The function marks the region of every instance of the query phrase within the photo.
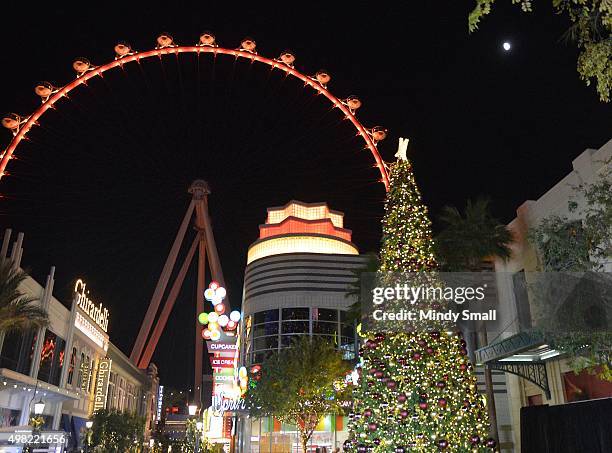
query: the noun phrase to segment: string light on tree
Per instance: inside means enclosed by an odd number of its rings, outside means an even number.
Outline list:
[[[362,331],[363,343],[360,353],[362,366],[358,370],[360,376],[354,391],[353,409],[349,416],[349,438],[345,444],[345,452],[399,452],[420,451],[474,452],[489,451],[495,447],[495,441],[487,438],[487,415],[483,398],[478,392],[473,368],[467,356],[466,343],[459,334],[440,329],[436,331],[421,330],[410,333],[387,334]],[[385,273],[427,272],[436,268],[428,209],[422,203],[407,154],[408,139],[400,139],[396,162],[389,166],[390,187],[385,203],[380,272]]]

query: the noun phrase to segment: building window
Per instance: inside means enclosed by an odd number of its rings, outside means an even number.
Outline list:
[[[76,347],[73,347],[72,352],[70,359],[69,366],[67,381],[68,384],[72,385],[74,372],[76,364],[77,351]]]
[[[309,308],[283,308],[282,311],[282,321],[289,320],[308,320],[310,316],[309,312]]]
[[[32,353],[36,339],[35,329],[24,331],[12,331],[6,332],[0,355],[0,368],[6,368],[24,374],[29,374],[32,360]]]
[[[306,333],[310,333],[310,324],[308,320],[304,321],[283,321],[282,326],[282,334]]]
[[[65,344],[64,340],[51,331],[50,330],[46,330],[41,351],[39,372],[38,373],[38,379],[45,382],[55,385],[59,385],[61,370],[63,364]]]
[[[279,313],[278,308],[274,310],[270,310],[259,312],[254,315],[254,324],[260,324],[269,322],[278,321],[279,319]]]
[[[349,319],[344,311],[335,309],[298,307],[296,308],[284,308],[280,310],[280,322],[278,318],[279,310],[269,310],[257,313],[248,318],[254,320],[255,324],[250,335],[246,339],[246,357],[248,364],[260,363],[270,354],[277,349],[290,346],[293,339],[300,335],[311,334],[323,336],[343,352],[344,358],[351,360],[355,358],[355,334],[353,322]]]

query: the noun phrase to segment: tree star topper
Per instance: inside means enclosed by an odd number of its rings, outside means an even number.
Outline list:
[[[404,138],[400,137],[399,140],[398,145],[398,149],[395,155],[398,159],[399,160],[407,161],[407,151],[409,140],[408,138]]]

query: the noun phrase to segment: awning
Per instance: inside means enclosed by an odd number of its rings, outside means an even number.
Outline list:
[[[564,353],[546,344],[544,337],[541,333],[532,331],[524,331],[488,345],[475,351],[476,365],[486,365],[488,368],[507,372],[525,378],[544,390],[549,399],[550,393],[545,362],[560,356]]]

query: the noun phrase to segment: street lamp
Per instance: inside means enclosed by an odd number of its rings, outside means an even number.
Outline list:
[[[198,425],[199,421],[195,424],[196,428],[195,439],[195,444],[194,453],[199,453],[199,430]],[[192,404],[188,405],[188,412],[190,417],[195,417],[197,413],[198,407],[196,404]]]
[[[39,401],[34,404],[34,414],[38,416],[42,414],[44,410],[45,406],[45,403],[44,403],[41,398]]]
[[[93,421],[89,420],[85,423],[86,428],[85,439],[85,451],[86,453],[89,451],[90,439],[91,429],[93,425]]]
[[[199,447],[200,443],[201,433],[203,426],[203,424],[200,420],[196,422],[196,436],[195,449],[195,453],[199,453]]]

